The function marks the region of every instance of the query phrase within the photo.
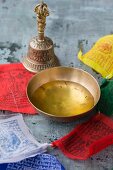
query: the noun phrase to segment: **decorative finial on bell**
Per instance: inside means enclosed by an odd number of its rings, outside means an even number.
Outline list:
[[[35,72],[35,73],[41,70],[51,67],[58,66],[59,64],[58,60],[54,52],[54,50],[53,41],[49,38],[44,36],[44,34],[46,23],[46,17],[49,16],[49,12],[47,4],[42,1],[41,3],[36,6],[34,11],[36,12],[37,16],[37,22],[38,32],[38,36],[35,37],[30,41],[27,55],[24,59],[23,64],[27,70],[32,71],[30,72]]]

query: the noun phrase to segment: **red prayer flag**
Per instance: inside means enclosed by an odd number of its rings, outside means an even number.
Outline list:
[[[113,121],[108,117],[101,113],[99,113],[94,116],[88,121],[80,125],[79,125],[67,135],[56,141],[52,142],[52,146],[54,147],[58,147],[66,156],[72,159],[77,159],[84,160],[95,154],[113,143]]]
[[[26,89],[28,82],[33,75],[33,74],[29,72],[25,69],[21,63],[17,63],[15,64],[6,64],[0,65],[0,110],[8,110],[14,112],[18,112],[23,113],[34,114],[38,112],[32,107],[32,106],[29,102],[26,95]]]

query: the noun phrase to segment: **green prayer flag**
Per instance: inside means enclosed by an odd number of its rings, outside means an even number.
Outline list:
[[[103,113],[109,116],[113,114],[113,80],[110,80],[104,79],[100,88],[101,90],[101,95],[98,105],[98,110]]]

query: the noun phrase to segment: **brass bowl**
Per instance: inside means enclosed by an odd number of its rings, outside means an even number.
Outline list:
[[[99,100],[100,96],[100,88],[95,78],[87,72],[77,68],[61,67],[55,67],[41,71],[34,76],[32,78],[28,84],[27,89],[27,94],[28,98],[32,105],[36,108],[38,112],[55,119],[65,121],[69,121],[89,113],[94,109]]]

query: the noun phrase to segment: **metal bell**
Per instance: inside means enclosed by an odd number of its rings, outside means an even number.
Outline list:
[[[23,63],[24,67],[28,70],[35,73],[39,71],[44,70],[44,69],[56,66],[59,66],[59,62],[54,52],[54,48],[53,41],[49,38],[44,36],[44,32],[46,24],[46,18],[49,14],[48,5],[43,2],[42,2],[35,7],[35,11],[37,15],[38,34],[39,35],[33,38],[32,38],[29,44],[27,56],[24,58]]]

